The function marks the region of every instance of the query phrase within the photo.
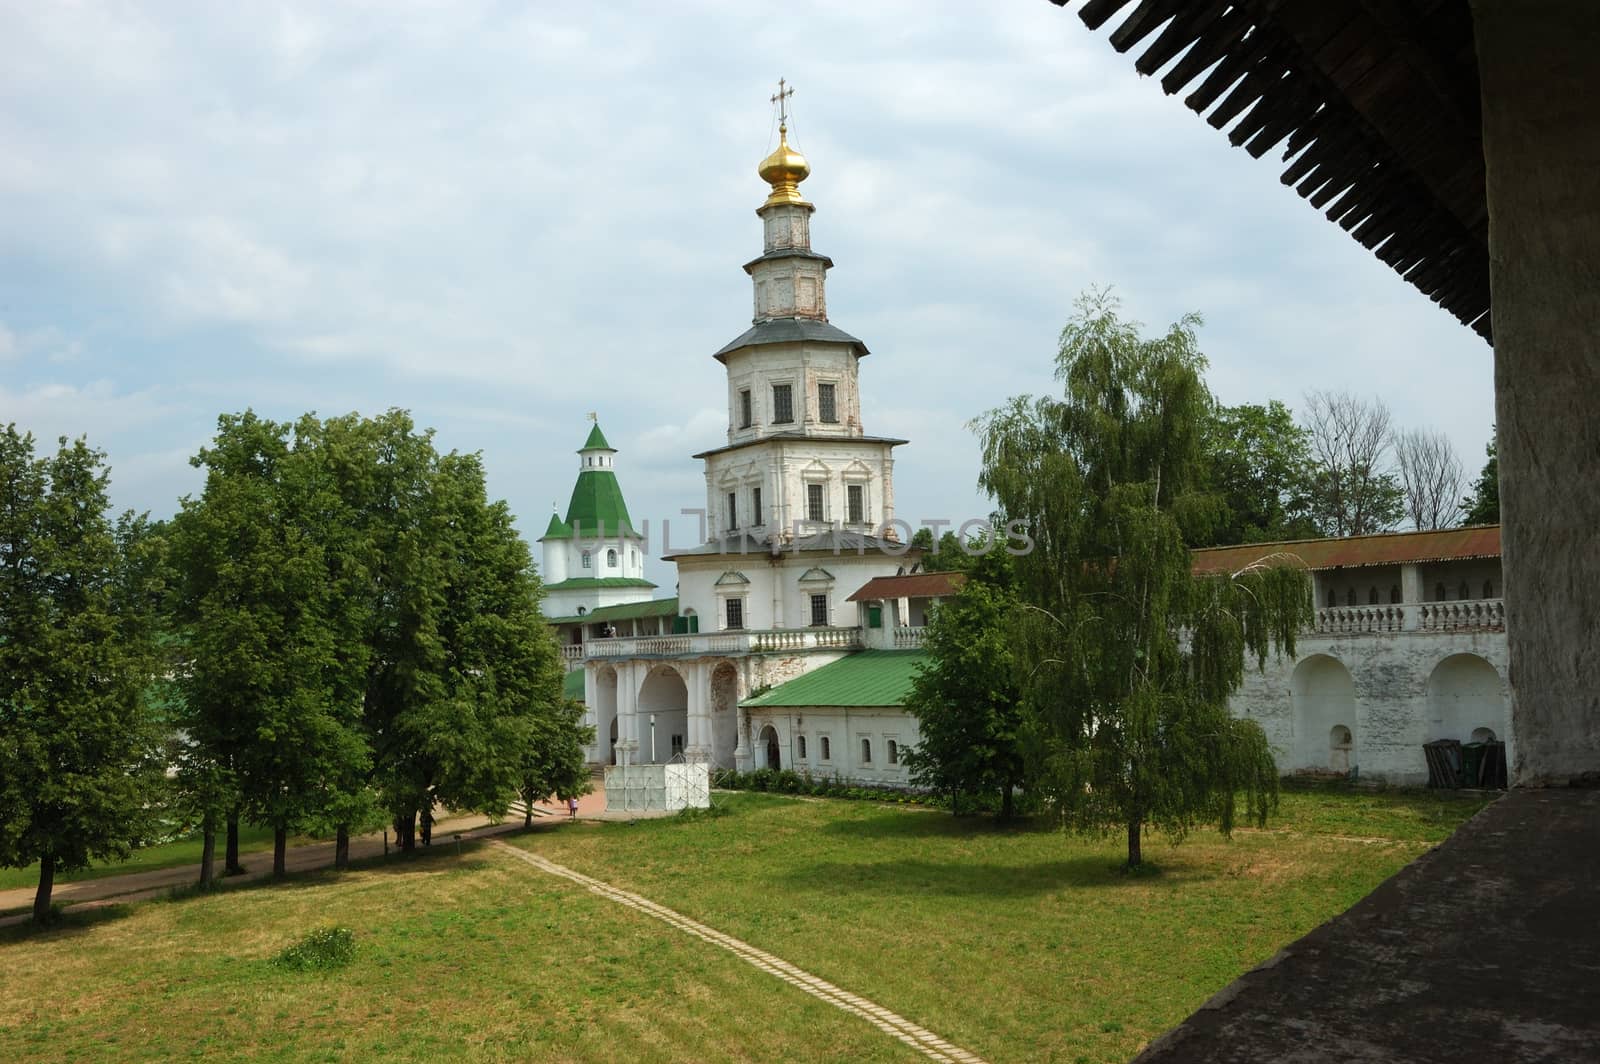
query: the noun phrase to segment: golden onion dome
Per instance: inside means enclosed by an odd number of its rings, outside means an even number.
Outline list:
[[[760,177],[772,186],[772,191],[763,206],[788,203],[805,204],[797,185],[809,175],[810,167],[804,156],[790,146],[786,138],[786,126],[780,124],[780,143],[777,149],[760,163],[758,170]]]

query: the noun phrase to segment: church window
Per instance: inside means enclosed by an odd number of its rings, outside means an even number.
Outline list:
[[[1488,599],[1494,597],[1492,581],[1485,581],[1483,588],[1483,598]]]
[[[792,423],[794,419],[792,395],[792,384],[774,384],[773,389],[773,423]]]
[[[797,737],[797,754],[799,759],[805,759],[807,756],[807,750],[806,737],[802,735]]]
[[[750,428],[753,422],[752,395],[749,389],[740,390],[740,428]]]
[[[863,485],[853,484],[847,486],[847,499],[848,521],[854,524],[860,524],[865,523],[865,490]]]
[[[824,511],[824,485],[817,483],[811,483],[807,486],[807,519],[814,522],[821,522],[825,520]]]
[[[1379,594],[1379,589],[1375,586],[1371,586],[1369,594],[1369,605],[1374,605],[1379,604],[1380,599]]]
[[[1354,587],[1347,589],[1346,596],[1346,602],[1347,606],[1352,606],[1356,605],[1356,593]]]
[[[811,594],[809,598],[810,604],[810,624],[814,627],[823,627],[828,625],[828,604],[826,594]]]
[[[618,563],[618,557],[616,549],[608,549],[607,554],[607,568],[616,568]]]
[[[1402,591],[1399,585],[1392,585],[1390,593],[1390,602],[1393,604],[1398,604],[1402,602]]]
[[[836,386],[832,383],[818,383],[818,397],[819,419],[825,423],[837,423]]]
[[[870,764],[872,760],[871,740],[864,737],[861,741],[861,760],[862,764]]]
[[[828,737],[824,736],[820,738],[820,752],[821,760],[826,761],[831,760],[830,741]]]
[[[730,530],[734,530],[738,528],[737,509],[737,495],[733,492],[727,493],[726,527]]]
[[[582,553],[581,563],[583,568],[591,568],[592,566],[591,552],[585,549]]]
[[[1447,593],[1446,588],[1443,582],[1439,582],[1436,586],[1436,592],[1435,601],[1447,601]]]
[[[899,747],[896,741],[891,739],[887,741],[886,747],[887,763],[893,765],[899,763]]]
[[[743,607],[743,601],[739,598],[728,598],[726,602],[725,610],[726,618],[726,628],[731,629],[740,629],[744,628]]]
[[[762,503],[762,492],[760,487],[756,487],[752,489],[752,524],[759,527],[764,524],[764,517]]]

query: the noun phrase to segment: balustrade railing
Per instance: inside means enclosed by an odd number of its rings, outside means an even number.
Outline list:
[[[1416,608],[1418,612],[1418,629],[1425,631],[1503,631],[1505,627],[1504,602],[1500,599],[1483,599],[1419,604]]]
[[[862,645],[861,629],[853,627],[818,627],[814,628],[741,631],[647,637],[626,637],[590,640],[586,645],[588,658],[605,658],[707,654],[775,653],[816,649],[855,649]]]
[[[1322,608],[1315,612],[1314,631],[1331,634],[1398,632],[1406,629],[1406,607],[1402,605],[1384,606],[1355,606]]]
[[[896,626],[893,631],[893,644],[896,649],[910,649],[919,648],[923,645],[924,639],[925,627],[919,626]]]
[[[1321,634],[1376,634],[1409,631],[1438,632],[1471,631],[1504,631],[1505,624],[1503,599],[1483,599],[1409,604],[1318,608],[1315,612],[1312,630]]]

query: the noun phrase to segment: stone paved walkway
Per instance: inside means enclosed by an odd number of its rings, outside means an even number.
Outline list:
[[[753,966],[818,999],[861,1018],[927,1057],[942,1064],[983,1064],[982,1059],[881,1006],[812,975],[775,956],[642,897],[580,873],[496,839],[491,844],[510,855],[549,874],[569,880],[602,897],[654,917],[690,935],[734,954]]]
[[[1461,826],[1447,841],[1410,864],[1345,913],[1318,928],[1227,987],[1138,1058],[1139,1064],[1242,1064],[1292,1061],[1298,1064],[1459,1064],[1470,1061],[1522,1064],[1600,1062],[1600,790],[1513,791]]]

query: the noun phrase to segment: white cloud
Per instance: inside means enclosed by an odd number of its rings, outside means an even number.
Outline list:
[[[218,412],[251,405],[273,416],[406,406],[448,446],[483,450],[492,481],[536,537],[552,497],[565,505],[586,410],[600,411],[633,509],[662,516],[703,503],[704,481],[690,454],[725,440],[725,377],[709,354],[748,325],[749,287],[739,267],[759,251],[757,162],[773,142],[765,101],[778,74],[796,84],[794,136],[811,158],[815,245],[838,262],[828,289],[833,318],[875,351],[862,367],[867,429],[911,437],[896,463],[902,508],[930,513],[973,509],[977,450],[964,422],[1013,393],[1050,389],[1055,338],[1076,294],[1091,283],[1115,283],[1133,315],[1158,328],[1189,309],[1204,310],[1213,386],[1226,401],[1298,400],[1307,388],[1382,385],[1401,422],[1446,428],[1464,455],[1478,455],[1493,413],[1488,349],[1277,182],[1275,166],[1235,149],[1067,12],[1033,0],[977,10],[966,4],[829,0],[790,22],[748,4],[704,2],[663,13],[658,6],[313,3],[258,7],[29,5],[10,12],[0,55],[0,280],[0,416],[55,431],[104,433],[156,511],[188,475],[156,476],[154,467],[208,436]]]

